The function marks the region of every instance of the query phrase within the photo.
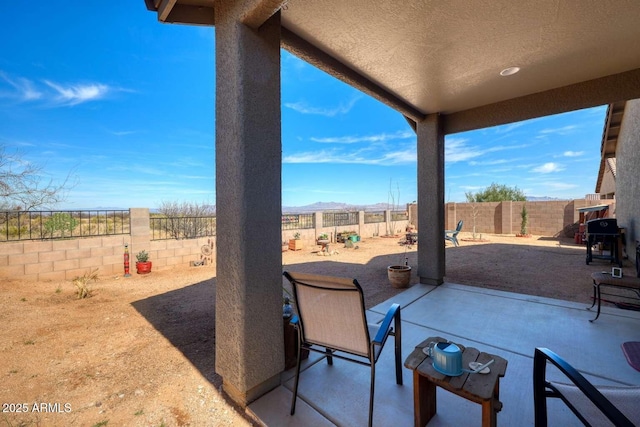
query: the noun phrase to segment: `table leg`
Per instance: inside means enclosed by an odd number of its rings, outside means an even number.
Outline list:
[[[597,301],[596,288],[596,284],[594,280],[593,282],[593,290],[592,305],[588,308],[587,308],[588,310],[593,308],[595,305]]]
[[[482,427],[496,427],[497,423],[497,414],[501,409],[501,404],[499,401],[499,379],[498,379],[494,388],[493,398],[482,402]]]
[[[430,381],[425,377],[420,375],[415,369],[413,375],[414,407],[414,423],[415,427],[425,427],[429,421],[436,413],[436,385]]]
[[[596,320],[597,320],[600,314],[601,306],[601,296],[600,283],[596,284],[594,280],[594,286],[595,300],[597,300],[597,313],[595,318],[588,321],[592,322]]]

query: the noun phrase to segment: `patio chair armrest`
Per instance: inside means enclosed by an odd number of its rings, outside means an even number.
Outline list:
[[[388,310],[384,319],[375,337],[372,342],[377,345],[383,345],[390,332],[391,321],[400,321],[401,306],[394,302]]]
[[[534,393],[534,409],[536,421],[536,425],[546,426],[547,397],[557,397],[562,399],[576,416],[583,422],[589,422],[584,417],[573,404],[554,384],[546,379],[546,365],[548,361],[564,374],[582,394],[584,398],[589,400],[601,411],[602,415],[612,422],[617,426],[630,426],[634,425],[626,416],[578,371],[554,352],[545,348],[536,348],[534,355],[534,369],[533,373]]]
[[[290,320],[289,323],[295,327],[297,327],[299,323],[299,317],[297,315],[293,315]]]

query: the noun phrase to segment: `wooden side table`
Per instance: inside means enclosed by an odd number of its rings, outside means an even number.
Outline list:
[[[413,370],[414,410],[414,426],[419,427],[424,427],[436,413],[436,387],[438,386],[452,393],[471,401],[482,405],[482,427],[497,426],[497,414],[502,408],[502,404],[499,400],[499,381],[505,374],[508,361],[498,356],[482,352],[472,347],[466,347],[456,344],[463,352],[463,368],[468,369],[469,362],[476,362],[486,363],[492,359],[496,360],[490,367],[490,374],[470,374],[466,372],[459,376],[453,377],[444,375],[435,370],[432,365],[433,359],[427,356],[422,350],[432,342],[448,341],[440,337],[429,337],[417,346],[405,361],[404,366]]]

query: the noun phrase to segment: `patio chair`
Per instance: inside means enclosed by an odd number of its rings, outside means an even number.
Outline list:
[[[640,387],[603,386],[596,388],[588,381],[574,368],[554,352],[545,348],[536,348],[534,356],[533,382],[534,390],[534,411],[536,427],[547,427],[547,398],[560,398],[585,426],[602,426],[606,425],[629,426],[640,425],[640,409],[637,402],[640,398]],[[546,374],[547,361],[555,366],[570,380],[570,384],[546,380]],[[602,363],[606,363],[607,359],[603,359]]]
[[[459,246],[459,243],[457,239],[457,236],[461,230],[461,229],[463,225],[463,220],[460,220],[457,224],[456,229],[454,230],[445,230],[445,237],[444,235],[445,240],[449,240],[450,241],[457,247]]]
[[[375,382],[375,366],[388,336],[393,335],[395,343],[395,365],[396,383],[402,386],[401,325],[400,304],[393,304],[380,325],[367,324],[363,292],[357,280],[353,279],[298,273],[284,272],[284,276],[291,282],[298,314],[292,322],[296,323],[300,348],[305,348],[311,351],[322,353],[328,364],[333,365],[333,357],[369,366],[371,370],[368,426],[372,425]],[[294,416],[300,373],[300,351],[298,353],[294,388],[290,414]]]

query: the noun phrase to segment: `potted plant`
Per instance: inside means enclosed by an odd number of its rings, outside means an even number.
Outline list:
[[[303,248],[302,242],[300,239],[300,233],[296,232],[294,235],[294,238],[289,240],[289,249],[295,251],[304,249]]]
[[[324,241],[324,243],[328,243],[329,239],[329,237],[327,233],[323,233],[319,235],[317,240],[320,245],[321,240],[322,241]]]
[[[147,274],[151,272],[152,263],[149,259],[149,255],[144,249],[136,254],[136,260],[137,260],[136,264],[137,274]]]

